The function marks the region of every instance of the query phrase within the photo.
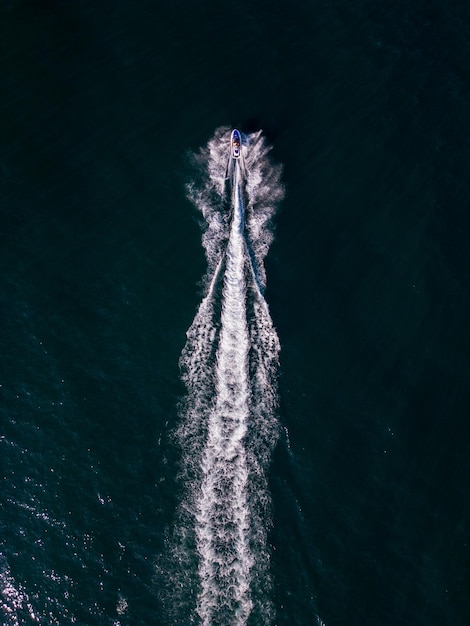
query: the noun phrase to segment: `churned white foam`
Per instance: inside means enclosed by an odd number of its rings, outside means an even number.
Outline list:
[[[243,205],[241,201],[239,171],[237,166],[234,177],[233,217],[228,245],[222,299],[221,330],[215,365],[216,377],[216,403],[209,416],[208,435],[202,459],[202,480],[196,502],[196,531],[201,587],[196,608],[204,626],[208,626],[232,609],[234,613],[233,624],[245,624],[252,608],[250,593],[250,571],[254,560],[249,548],[250,518],[248,505],[247,484],[249,478],[244,441],[247,429],[249,413],[248,353],[250,347],[246,315],[245,250],[243,231]]]
[[[265,471],[278,434],[276,377],[278,365],[279,342],[263,294],[265,283],[263,260],[272,239],[271,220],[283,193],[280,181],[280,168],[272,165],[267,156],[269,149],[261,133],[242,137],[242,157],[236,161],[229,157],[230,129],[221,128],[195,158],[200,180],[188,186],[189,197],[202,213],[204,220],[203,243],[208,263],[205,294],[187,336],[179,365],[188,392],[181,406],[181,421],[176,434],[182,449],[181,478],[184,493],[174,534],[173,554],[182,569],[175,577],[173,611],[179,602],[183,614],[194,614],[191,622],[204,625],[244,626],[250,617],[260,624],[272,624],[273,610],[270,595],[269,555],[266,538],[270,522],[270,501]]]
[[[267,143],[260,130],[246,138],[245,177],[244,185],[247,198],[247,220],[246,229],[255,263],[254,269],[262,288],[265,288],[266,278],[263,262],[273,238],[273,231],[271,222],[277,208],[284,195],[284,189],[281,183],[281,177],[282,169],[280,165],[273,165],[272,161],[268,158],[271,147]]]

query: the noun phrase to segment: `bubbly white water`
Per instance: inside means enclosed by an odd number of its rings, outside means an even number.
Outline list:
[[[269,495],[266,482],[265,469],[278,434],[276,378],[279,344],[263,294],[265,279],[263,260],[272,239],[271,219],[283,192],[280,182],[280,168],[272,165],[267,157],[268,147],[260,132],[243,138],[241,160],[228,159],[230,130],[224,128],[220,130],[196,158],[201,172],[207,174],[202,183],[189,186],[189,195],[206,219],[203,242],[208,262],[206,293],[187,335],[187,342],[181,357],[181,369],[187,392],[177,436],[183,452],[181,477],[184,484],[184,495],[176,534],[179,538],[178,558],[184,570],[177,586],[194,603],[196,619],[204,626],[218,624],[242,626],[252,617],[257,624],[270,624],[274,618],[270,596],[269,558],[266,539],[269,522]],[[197,579],[196,584],[190,580],[192,571]],[[190,551],[198,558],[196,567]]]
[[[201,464],[202,478],[199,495],[196,500],[196,526],[197,546],[200,557],[199,572],[201,587],[197,609],[204,625],[211,624],[213,615],[221,609],[221,589],[224,601],[233,600],[237,610],[236,623],[244,624],[251,611],[252,604],[249,594],[250,571],[253,564],[249,546],[249,510],[247,502],[248,469],[244,442],[247,430],[249,411],[248,361],[249,340],[246,316],[244,266],[245,253],[243,234],[243,207],[240,190],[240,167],[238,161],[235,165],[234,183],[233,217],[228,246],[224,282],[221,321],[221,330],[216,361],[216,403],[209,416],[208,433]],[[230,597],[226,598],[226,589],[231,589]]]

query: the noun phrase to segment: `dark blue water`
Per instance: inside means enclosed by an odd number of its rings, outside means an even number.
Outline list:
[[[281,436],[265,458],[266,506],[251,553],[263,555],[267,584],[252,581],[248,594],[255,606],[246,624],[465,626],[470,623],[469,540],[469,254],[467,246],[470,83],[469,10],[464,2],[251,2],[180,2],[158,8],[154,3],[37,3],[11,0],[0,7],[0,199],[0,336],[0,470],[0,622],[6,624],[198,624],[199,554],[194,544],[185,587],[172,538],[185,518],[191,534],[193,519],[179,514],[188,489],[177,432],[185,418],[181,408],[187,393],[178,364],[207,285],[201,215],[188,198],[188,183],[200,184],[205,164],[190,155],[209,142],[220,126],[237,126],[248,136],[262,128],[273,164],[282,164],[286,195],[268,232],[276,234],[265,261],[267,288],[264,294],[281,346],[275,420]],[[257,326],[248,306],[248,325]]]

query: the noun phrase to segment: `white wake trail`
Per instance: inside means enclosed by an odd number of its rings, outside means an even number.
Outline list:
[[[239,176],[239,167],[237,162],[234,177],[233,217],[226,256],[227,257],[222,298],[221,331],[216,360],[216,404],[209,417],[208,438],[202,461],[202,481],[200,495],[197,502],[196,521],[197,546],[200,558],[199,571],[201,586],[197,609],[204,626],[215,623],[231,608],[235,610],[233,624],[244,625],[251,612],[252,604],[250,596],[250,572],[253,562],[249,546],[250,519],[247,497],[248,470],[244,442],[246,436],[249,411],[248,354],[250,346],[246,315],[245,246],[243,235],[244,219]]]
[[[168,622],[206,625],[244,626],[250,622],[267,626],[273,622],[267,534],[270,524],[270,500],[265,470],[278,435],[276,378],[278,367],[279,342],[263,295],[265,284],[263,261],[272,238],[271,219],[283,194],[279,167],[272,165],[267,155],[269,148],[260,132],[243,137],[241,161],[228,161],[230,130],[223,127],[195,158],[201,180],[188,186],[189,196],[204,217],[203,243],[208,263],[205,294],[189,330],[180,363],[187,394],[181,406],[181,420],[176,435],[182,450],[181,479],[183,494],[171,546],[174,562],[179,564],[167,597]]]

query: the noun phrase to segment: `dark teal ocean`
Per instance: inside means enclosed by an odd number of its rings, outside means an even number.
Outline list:
[[[468,242],[470,199],[470,7],[463,0],[237,1],[116,2],[3,0],[0,6],[0,619],[1,625],[182,626],[468,626],[470,622],[470,256]],[[265,260],[267,304],[280,344],[278,378],[263,390],[264,343],[256,343],[261,298],[249,273],[248,257],[232,267],[251,289],[241,336],[252,341],[248,383],[252,407],[276,394],[266,422],[279,433],[276,445],[256,448],[261,423],[252,412],[239,446],[246,446],[249,472],[235,532],[242,546],[232,561],[230,544],[221,549],[234,577],[229,584],[193,537],[213,547],[215,514],[224,515],[223,497],[207,522],[196,522],[191,506],[204,518],[200,496],[203,448],[213,429],[182,380],[181,356],[211,275],[201,240],[205,222],[193,201],[207,164],[207,147],[222,127],[237,127],[249,138],[262,129],[272,167],[281,166],[284,197],[263,232],[274,236]],[[212,299],[214,350],[223,344],[223,285],[220,277]],[[215,402],[216,353],[199,362],[201,380],[209,380],[205,402]],[[193,429],[194,450],[177,439],[182,422]],[[267,199],[276,191],[265,166],[259,168]],[[204,583],[224,609],[207,608]],[[249,508],[244,494],[258,493],[260,508]],[[175,546],[182,537],[189,537],[184,558]],[[223,221],[220,237],[227,244],[229,226]],[[256,202],[246,220],[256,219]],[[229,274],[229,260],[217,272]]]

